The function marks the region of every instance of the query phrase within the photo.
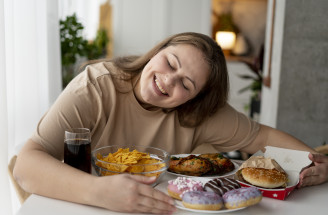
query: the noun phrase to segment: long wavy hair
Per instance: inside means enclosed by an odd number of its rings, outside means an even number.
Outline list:
[[[163,112],[168,113],[173,111],[177,111],[180,124],[185,127],[195,127],[201,124],[205,120],[226,104],[228,98],[229,84],[228,75],[225,58],[221,48],[213,39],[206,35],[193,32],[186,32],[170,36],[159,43],[149,51],[143,55],[137,56],[127,56],[114,58],[110,60],[117,67],[123,71],[126,75],[115,77],[125,77],[125,80],[131,80],[142,72],[143,69],[153,56],[166,47],[184,44],[192,45],[202,52],[205,60],[208,64],[210,69],[210,74],[205,85],[196,97],[177,107],[169,109],[163,108]]]

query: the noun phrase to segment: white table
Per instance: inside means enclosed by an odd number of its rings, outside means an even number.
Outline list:
[[[279,215],[292,214],[302,215],[303,214],[310,215],[314,214],[319,215],[328,214],[328,183],[324,184],[295,190],[283,201],[264,197],[260,203],[256,205],[237,211],[230,212],[227,214],[236,215],[245,215],[249,214],[256,215],[264,215],[262,214],[270,215],[275,214]],[[119,213],[100,208],[68,202],[49,198],[33,194],[24,202],[24,203],[16,215],[59,215],[70,215],[74,214],[85,215],[104,215],[127,214],[125,213]],[[175,214],[177,215],[194,214],[201,214],[178,209]],[[166,174],[163,180],[168,180],[172,178],[171,174]],[[202,214],[208,214],[207,212]]]

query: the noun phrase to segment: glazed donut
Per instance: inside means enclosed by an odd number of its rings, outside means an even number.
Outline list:
[[[222,197],[217,194],[213,192],[199,191],[187,191],[189,192],[185,192],[182,196],[182,204],[187,208],[195,209],[200,210],[220,210],[223,206],[223,202]]]
[[[227,192],[222,196],[224,203],[225,207],[229,209],[233,209],[250,206],[256,204],[260,202],[262,198],[262,193],[255,187],[242,187],[244,188],[235,189]]]
[[[287,174],[283,172],[279,171],[275,169],[266,169],[262,168],[246,167],[248,168],[244,168],[241,170],[241,174],[244,180],[249,183],[253,185],[265,188],[269,188],[286,187],[288,179]]]
[[[214,192],[221,196],[228,191],[235,189],[237,189],[241,187],[239,183],[236,180],[227,178],[215,178],[205,183],[204,188],[205,190],[210,192]]]
[[[191,178],[181,177],[179,177],[174,180],[169,180],[167,190],[169,195],[174,198],[180,200],[182,200],[182,194],[187,191],[203,191],[203,184],[199,181],[192,180]]]

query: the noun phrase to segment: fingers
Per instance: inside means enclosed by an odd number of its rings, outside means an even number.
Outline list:
[[[164,193],[149,186],[143,185],[142,187],[142,185],[137,188],[139,188],[139,192],[144,198],[144,203],[149,204],[153,203],[154,202],[150,201],[152,199],[157,200],[158,206],[160,208],[164,208],[168,206],[174,206],[174,200],[170,197]],[[149,201],[146,201],[147,200]]]
[[[323,182],[322,177],[319,176],[321,175],[317,175],[315,176],[308,176],[301,179],[299,187],[303,187],[316,185],[321,183]]]
[[[301,176],[306,177],[319,175],[317,173],[317,169],[316,171],[317,167],[316,166],[312,166],[307,168],[301,173]]]
[[[139,204],[159,210],[167,211],[171,212],[171,213],[175,211],[176,209],[174,205],[174,200],[167,195],[162,192],[158,190],[153,189],[152,187],[146,186],[141,186],[138,188],[140,188],[139,192],[142,196],[141,200],[140,200]]]
[[[128,200],[127,204],[132,205],[134,212],[151,213],[158,214],[169,214],[173,213],[176,209],[174,205],[174,200],[164,193],[160,191],[155,189],[148,185],[155,182],[156,178],[152,178],[143,176],[135,175],[130,175],[126,177],[128,177],[136,182],[134,188],[129,189],[136,195],[130,202]]]
[[[140,206],[139,204],[138,209],[137,211],[133,211],[135,212],[154,214],[170,214],[174,213],[172,211],[164,210],[160,210],[155,208],[151,208],[141,205]]]
[[[308,168],[303,171],[300,176],[300,182],[298,187],[303,187],[315,185],[317,181],[318,182],[320,178],[320,177],[317,173],[316,175],[316,170],[315,166]]]
[[[328,162],[328,156],[326,156],[322,154],[314,154],[310,153],[309,155],[309,159],[313,161],[314,162],[319,163]]]
[[[158,190],[156,190],[149,186],[144,186],[140,185],[139,187],[138,185],[138,192],[142,195],[153,198],[159,200],[163,201],[172,205],[174,205],[174,203],[173,199],[169,197],[169,196]],[[156,177],[150,177],[135,175],[130,175],[132,179],[144,184],[154,183],[156,181]]]
[[[148,186],[146,187],[141,187],[140,185],[140,194],[144,195],[146,197],[152,198],[167,203],[171,205],[174,205],[174,200],[170,197],[164,193],[158,190],[154,189],[153,188]]]
[[[138,199],[140,199],[138,202],[138,208],[140,211],[141,212],[153,213],[160,214],[172,214],[176,209],[174,205],[168,204],[162,201],[151,198],[147,196],[144,196]]]
[[[320,184],[328,180],[328,162],[319,163],[315,162],[314,164],[315,165],[305,169],[301,172],[300,177],[300,182],[298,186],[298,187],[302,187],[315,185]]]
[[[138,175],[129,175],[127,176],[134,180],[140,183],[146,184],[150,185],[148,184],[152,184],[156,181],[156,177],[155,176],[151,177],[144,176]]]

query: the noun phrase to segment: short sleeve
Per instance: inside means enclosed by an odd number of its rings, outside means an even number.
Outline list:
[[[100,96],[94,84],[90,80],[88,76],[88,71],[84,71],[75,78],[72,81],[60,95],[52,106],[39,122],[35,131],[31,138],[33,141],[41,145],[53,156],[58,159],[63,159],[64,143],[64,133],[66,129],[75,128],[83,128],[81,127],[92,129],[99,119],[99,115],[101,107]]]
[[[257,135],[260,127],[258,123],[252,120],[243,114],[237,111],[229,105],[227,105],[221,109],[215,114],[203,123],[200,128],[196,133],[197,139],[196,146],[205,143],[210,144],[219,151],[226,152],[230,151],[237,150],[246,146],[253,142]]]

